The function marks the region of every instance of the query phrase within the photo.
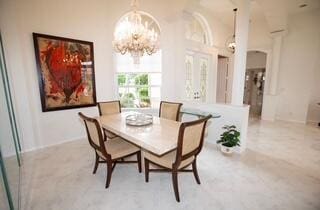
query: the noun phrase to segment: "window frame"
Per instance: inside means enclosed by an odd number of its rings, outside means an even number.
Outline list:
[[[117,98],[121,101],[120,93],[119,89],[122,88],[128,89],[131,88],[148,88],[150,101],[150,107],[122,107],[122,103],[121,106],[122,108],[127,109],[132,109],[130,108],[139,109],[146,109],[159,108],[159,104],[155,104],[153,107],[152,99],[156,99],[155,98],[159,100],[159,102],[161,101],[161,97],[162,79],[162,72],[160,71],[149,71],[151,72],[145,71],[138,71],[120,72],[116,71],[115,74],[116,92]],[[138,74],[136,75],[147,74],[148,76],[148,84],[151,80],[151,78],[150,74],[159,74],[161,79],[160,84],[158,85],[150,85],[152,84],[144,85],[123,85],[123,86],[118,84],[118,75],[122,75],[120,74],[126,75],[126,76],[130,74]],[[159,88],[160,92],[160,96],[156,98],[157,97],[151,97],[151,88]]]

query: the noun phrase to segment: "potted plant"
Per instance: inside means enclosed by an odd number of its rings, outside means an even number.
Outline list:
[[[225,131],[220,135],[220,139],[217,142],[220,146],[221,151],[226,154],[230,154],[233,153],[234,149],[236,146],[240,146],[240,132],[236,130],[236,126],[234,125],[228,126],[230,125],[224,125],[226,126],[222,127]]]

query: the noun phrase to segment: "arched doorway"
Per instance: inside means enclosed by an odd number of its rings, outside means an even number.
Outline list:
[[[193,12],[186,20],[185,23],[185,35],[186,45],[185,66],[186,70],[185,72],[186,76],[185,87],[185,99],[199,101],[203,102],[207,102],[209,97],[208,94],[208,87],[210,71],[212,65],[211,54],[210,50],[212,46],[212,35],[211,30],[207,21],[201,14]]]
[[[250,105],[250,117],[260,118],[262,113],[263,101],[264,92],[266,77],[267,55],[265,52],[257,51],[247,51],[247,62],[246,67],[245,86],[243,103]]]

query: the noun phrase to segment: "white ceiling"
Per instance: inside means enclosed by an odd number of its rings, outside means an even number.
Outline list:
[[[286,29],[288,15],[300,13],[318,9],[320,8],[320,0],[251,0],[251,8],[250,21],[267,21],[270,31],[282,29]],[[233,26],[233,10],[236,6],[237,0],[198,0],[199,4],[204,7],[211,11],[213,15],[221,20],[225,24],[231,27]],[[307,4],[307,6],[303,8],[298,7],[303,4]]]

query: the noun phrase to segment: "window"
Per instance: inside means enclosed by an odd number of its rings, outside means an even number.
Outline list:
[[[203,16],[197,13],[193,13],[191,18],[187,21],[186,20],[185,29],[185,37],[187,40],[191,40],[205,45],[211,45],[211,34],[210,29],[206,20]]]
[[[115,54],[116,79],[117,87],[117,93],[120,99],[121,107],[126,108],[144,108],[151,107],[158,108],[159,106],[161,94],[161,64],[162,62],[161,51],[160,49],[155,53],[150,56],[145,54],[144,56],[140,58],[140,65],[134,65],[132,57],[128,54],[123,55],[119,54]],[[141,16],[143,23],[148,22],[149,27],[154,29],[160,35],[160,28],[156,20],[151,16],[144,12]],[[120,20],[117,26],[125,19],[127,15],[124,15]]]
[[[204,58],[200,58],[200,97],[202,102],[205,102],[206,100],[207,81],[207,75],[208,63],[208,59]]]
[[[117,71],[116,76],[119,96],[122,108],[137,108],[158,107],[159,105],[161,93],[161,51],[159,51],[155,54],[150,56],[145,56],[141,58],[139,66],[134,66],[132,59],[129,55],[117,55]]]

